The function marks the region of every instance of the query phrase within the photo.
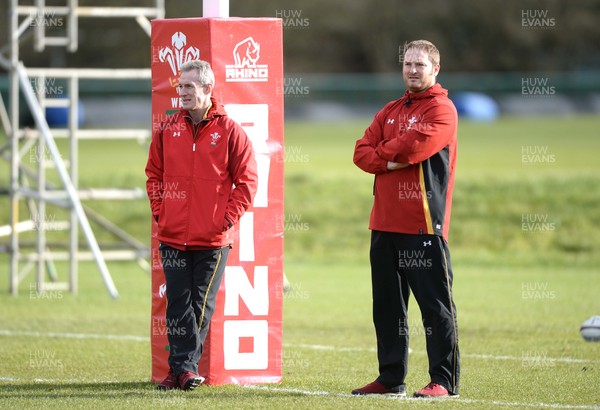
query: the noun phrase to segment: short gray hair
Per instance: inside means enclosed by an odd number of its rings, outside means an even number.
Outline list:
[[[189,60],[180,66],[180,72],[187,72],[195,70],[199,71],[198,72],[198,81],[203,85],[210,84],[215,85],[215,79],[214,74],[209,63],[205,61],[201,60]]]

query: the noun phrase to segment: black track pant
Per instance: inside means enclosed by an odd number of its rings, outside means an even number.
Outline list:
[[[203,346],[214,310],[216,297],[223,275],[229,251],[229,247],[211,250],[181,251],[164,244],[160,244],[160,250],[166,282],[166,295],[167,299],[166,318],[166,327],[170,350],[168,362],[171,369],[176,375],[186,371],[198,374],[198,363],[202,354]]]
[[[443,238],[435,235],[414,235],[372,231],[370,255],[372,274],[373,317],[376,332],[380,375],[378,381],[388,387],[404,384],[407,372],[409,333],[407,310],[409,297],[411,290],[421,310],[423,329],[412,330],[412,334],[425,334],[431,381],[441,384],[452,394],[458,394],[460,368],[459,363],[458,335],[456,313],[452,290],[453,277],[447,244]]]

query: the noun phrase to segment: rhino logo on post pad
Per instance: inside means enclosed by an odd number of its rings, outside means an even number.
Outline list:
[[[256,63],[260,56],[260,45],[254,41],[252,37],[249,37],[236,45],[233,51],[234,58],[236,67],[256,67]]]
[[[225,65],[226,71],[226,82],[264,82],[268,81],[268,65],[256,64],[260,57],[260,44],[255,41],[251,36],[236,44],[233,50],[234,65]]]

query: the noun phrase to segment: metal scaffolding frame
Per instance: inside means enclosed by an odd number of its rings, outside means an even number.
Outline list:
[[[66,7],[47,7],[44,0],[35,0],[35,6],[20,6],[18,0],[10,0],[10,60],[0,54],[0,66],[10,73],[9,113],[0,94],[0,119],[9,140],[0,149],[0,156],[10,161],[10,225],[0,227],[0,236],[11,236],[7,250],[10,255],[10,293],[17,296],[19,285],[32,268],[36,266],[36,291],[67,290],[76,294],[78,290],[78,260],[95,260],[110,296],[117,299],[118,293],[104,260],[137,260],[140,265],[147,269],[148,247],[81,203],[81,199],[145,199],[145,192],[141,189],[78,189],[78,139],[148,139],[152,131],[144,129],[82,130],[78,128],[79,79],[151,79],[150,69],[118,69],[26,68],[19,59],[19,40],[28,29],[34,29],[34,49],[41,52],[48,46],[62,46],[72,53],[78,48],[78,22],[80,17],[133,18],[150,37],[150,18],[164,18],[164,0],[153,0],[154,7],[78,7],[78,0],[66,0]],[[123,250],[101,251],[89,222],[90,219],[123,241],[131,249]],[[68,252],[50,252],[46,237],[47,223],[53,223],[52,229],[69,229]],[[68,129],[50,129],[44,113],[46,107],[63,107],[68,109]],[[46,24],[31,24],[46,16],[63,16],[66,20],[66,37],[46,36]],[[67,80],[68,98],[46,98],[45,81],[47,77]],[[20,93],[24,96],[36,124],[36,131],[20,128],[19,117]],[[46,204],[68,209],[69,221],[46,221]],[[18,233],[31,230],[36,232],[35,251],[23,253]],[[69,260],[69,282],[59,282],[54,264],[55,260]],[[49,161],[58,173],[62,186],[55,186],[46,180],[46,152],[50,155]],[[69,166],[61,156],[55,138],[69,138]],[[39,155],[35,170],[26,166],[21,159],[33,147]],[[19,209],[21,201],[25,201],[30,213],[28,220],[19,221]],[[79,249],[79,226],[84,234],[89,249],[88,253]],[[27,262],[19,271],[19,261]],[[30,80],[35,79],[36,90]],[[45,281],[46,271],[50,281]]]

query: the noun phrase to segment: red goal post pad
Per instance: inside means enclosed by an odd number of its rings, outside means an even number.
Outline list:
[[[213,68],[216,82],[213,94],[224,106],[229,116],[241,125],[253,143],[259,174],[258,190],[252,205],[235,228],[235,239],[218,295],[214,314],[199,365],[199,372],[210,385],[266,383],[280,383],[282,378],[283,243],[284,181],[283,157],[284,132],[282,22],[275,18],[187,18],[152,20],[151,44],[152,92],[152,119],[153,131],[171,113],[179,109],[180,102],[176,87],[179,76],[179,65],[191,59],[207,60]],[[152,222],[152,296],[151,325],[152,381],[161,381],[168,372],[168,347],[165,313],[165,283],[156,234],[157,224]]]

